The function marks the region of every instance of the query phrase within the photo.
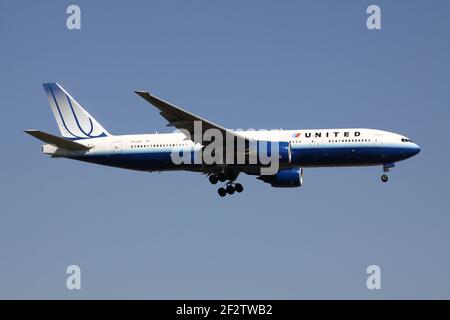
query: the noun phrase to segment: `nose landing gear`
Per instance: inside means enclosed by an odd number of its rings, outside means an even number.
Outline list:
[[[386,183],[388,180],[389,179],[387,174],[386,173],[390,171],[390,168],[393,168],[395,166],[394,163],[388,163],[383,165],[383,172],[384,172],[382,176],[381,177],[381,181],[384,183]]]

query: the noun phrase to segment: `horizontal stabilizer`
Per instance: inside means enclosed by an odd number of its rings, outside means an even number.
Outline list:
[[[91,147],[86,146],[80,143],[75,142],[61,137],[56,136],[37,130],[32,129],[30,130],[25,130],[26,133],[48,144],[50,144],[60,148],[72,151],[85,151],[90,149]]]

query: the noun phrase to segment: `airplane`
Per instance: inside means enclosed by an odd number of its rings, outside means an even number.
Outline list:
[[[167,126],[176,128],[176,132],[172,133],[138,134],[134,135],[112,135],[98,122],[68,93],[57,83],[45,83],[43,86],[61,134],[58,136],[34,129],[24,131],[45,143],[42,147],[42,152],[54,158],[65,158],[114,167],[149,172],[176,171],[183,170],[202,173],[207,176],[211,184],[224,183],[218,190],[218,194],[222,197],[243,191],[243,186],[236,181],[241,172],[254,176],[273,187],[299,187],[303,185],[303,168],[322,167],[380,166],[384,169],[380,181],[388,182],[387,172],[398,162],[412,157],[420,152],[420,147],[407,137],[399,134],[380,130],[360,128],[338,129],[256,130],[243,131],[227,129],[159,98],[146,91],[135,91],[135,93],[158,109],[161,116],[168,121]],[[198,160],[198,156],[215,141],[208,141],[201,136],[211,130],[232,138],[235,143],[230,147],[222,141],[217,149],[220,160],[226,155],[235,160],[238,154],[248,160],[251,154],[266,144],[266,151],[270,149],[269,143],[277,147],[276,159],[279,163],[277,170],[271,174],[262,174],[262,170],[268,166],[257,155],[254,162],[217,161],[212,163],[202,160],[177,163],[173,161],[173,154],[182,154],[191,159]],[[200,123],[200,135],[195,133]],[[238,150],[237,145],[244,146]]]

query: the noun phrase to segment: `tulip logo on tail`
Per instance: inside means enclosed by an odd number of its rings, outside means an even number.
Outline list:
[[[92,116],[57,83],[47,83],[43,85],[47,95],[51,107],[62,136],[66,138],[74,140],[81,139],[88,139],[92,138],[105,137],[110,135]]]

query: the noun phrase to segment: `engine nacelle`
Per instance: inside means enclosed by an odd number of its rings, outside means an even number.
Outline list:
[[[289,169],[281,170],[275,175],[260,176],[257,178],[267,183],[270,183],[272,187],[299,187],[303,185],[303,168],[293,168]]]
[[[278,154],[277,159],[280,164],[287,164],[291,163],[292,155],[291,148],[291,144],[288,142],[266,141],[254,141],[249,147],[247,155],[248,157],[253,159],[257,159],[257,163],[266,163],[269,159],[273,161],[272,157]]]
[[[276,147],[278,148],[279,163],[287,164],[291,163],[292,157],[291,144],[288,142],[278,142]]]

